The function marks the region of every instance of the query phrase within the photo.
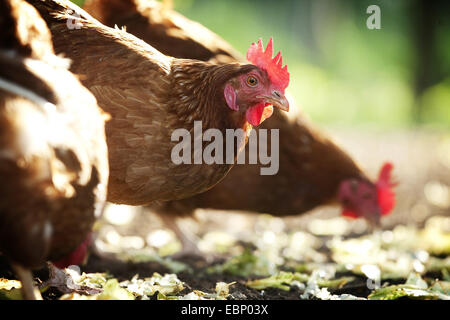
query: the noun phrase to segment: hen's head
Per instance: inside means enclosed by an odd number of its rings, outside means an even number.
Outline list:
[[[369,181],[361,179],[351,179],[345,180],[340,184],[338,194],[339,201],[342,203],[343,208],[342,215],[353,218],[362,217],[366,219],[371,225],[379,225],[381,216],[390,214],[395,204],[395,194],[393,190],[394,184],[391,180],[391,172],[394,166],[390,163],[385,163],[381,169],[377,182],[374,184]]]
[[[264,52],[261,38],[257,44],[253,43],[247,53],[247,59],[252,63],[254,67],[249,69],[244,73],[231,79],[225,84],[224,95],[227,105],[231,110],[245,112],[246,119],[251,125],[257,126],[272,115],[273,110],[272,105],[285,111],[289,111],[289,103],[284,94],[285,90],[289,83],[289,74],[287,70],[287,66],[282,67],[282,59],[280,51],[275,57],[272,57],[273,47],[273,40],[271,38]]]

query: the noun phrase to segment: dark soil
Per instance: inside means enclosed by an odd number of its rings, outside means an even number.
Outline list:
[[[300,299],[301,291],[299,288],[293,287],[288,291],[279,290],[277,289],[255,290],[245,286],[245,282],[258,277],[245,278],[233,275],[223,274],[215,274],[207,273],[206,268],[211,265],[194,257],[187,257],[180,261],[190,265],[193,270],[181,272],[177,274],[178,278],[186,284],[186,288],[179,294],[186,294],[194,290],[198,290],[209,293],[213,293],[217,282],[225,282],[227,283],[236,282],[230,289],[229,300],[291,300]],[[155,271],[161,274],[170,273],[170,270],[156,262],[138,263],[132,263],[126,262],[116,259],[99,257],[98,255],[92,254],[89,258],[87,264],[81,267],[82,271],[88,273],[101,272],[105,272],[116,278],[120,281],[128,280],[137,274],[140,278],[151,277]],[[357,279],[349,283],[344,288],[330,292],[338,294],[346,293],[362,297],[366,297],[370,292],[365,284],[365,278]],[[0,277],[11,279],[16,278],[5,258],[0,256]],[[34,275],[39,282],[43,282],[47,280],[49,275],[47,267],[34,271]],[[59,298],[62,294],[55,289],[49,289],[43,295],[44,299],[53,300]],[[152,298],[156,299],[156,295]]]
[[[185,283],[185,289],[178,294],[183,295],[195,290],[199,290],[208,293],[215,293],[216,282],[236,283],[230,287],[230,293],[229,300],[298,300],[303,291],[296,287],[291,287],[289,291],[269,288],[264,290],[257,290],[249,288],[245,285],[245,281],[257,279],[259,277],[251,277],[245,278],[237,275],[208,273],[207,268],[215,264],[224,262],[217,260],[213,263],[209,263],[197,256],[186,256],[178,260],[190,266],[191,270],[181,272],[177,274],[178,278]],[[114,258],[102,257],[96,254],[91,254],[86,264],[81,267],[81,271],[88,273],[107,273],[120,281],[128,280],[132,278],[137,274],[142,278],[150,277],[156,272],[161,274],[172,273],[168,268],[156,262],[135,263],[127,262]],[[348,283],[342,288],[334,290],[329,289],[330,293],[335,294],[350,294],[359,297],[367,298],[371,291],[367,286],[365,277],[356,275],[348,272],[349,273],[337,273],[336,277],[352,276],[356,279]],[[14,279],[15,276],[6,258],[0,255],[0,278]],[[34,270],[34,276],[38,283],[46,281],[49,276],[48,268],[44,267],[39,270]],[[56,288],[50,288],[42,294],[45,300],[55,300],[63,296]],[[406,279],[385,280],[385,283],[390,285],[403,283]],[[436,279],[443,278],[441,274],[428,273],[423,276],[432,279]],[[156,299],[156,294],[151,299]]]
[[[182,272],[177,274],[178,278],[186,284],[186,288],[179,294],[186,294],[194,290],[199,290],[204,292],[213,293],[217,282],[225,282],[227,283],[236,282],[230,289],[230,299],[243,300],[258,300],[299,299],[301,291],[295,287],[288,291],[273,289],[269,289],[261,291],[248,288],[244,283],[250,279],[233,275],[223,274],[215,274],[207,273],[206,270],[209,264],[196,257],[187,256],[178,261],[188,264],[192,270]],[[102,258],[96,255],[92,255],[89,259],[88,263],[81,270],[85,272],[107,272],[112,275],[120,281],[130,279],[138,273],[140,278],[151,277],[155,271],[162,274],[171,272],[167,268],[155,262],[141,263],[128,263],[116,259],[106,258]]]

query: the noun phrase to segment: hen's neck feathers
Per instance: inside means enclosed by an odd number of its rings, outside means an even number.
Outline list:
[[[218,65],[194,60],[174,59],[172,63],[171,71],[168,75],[172,81],[168,99],[168,105],[175,109],[172,111],[178,114],[180,121],[185,121],[191,123],[196,120],[201,120],[204,128],[217,128],[221,130],[230,129],[245,128],[247,124],[243,112],[237,112],[230,110],[225,101],[224,96],[224,91],[225,83],[232,78],[242,73],[247,72],[255,66],[249,65],[242,65],[238,63]]]

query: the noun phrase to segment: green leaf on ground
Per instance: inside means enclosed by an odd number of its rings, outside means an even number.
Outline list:
[[[130,280],[124,281],[120,283],[121,286],[127,289],[134,294],[139,297],[152,296],[157,292],[165,296],[175,295],[184,289],[184,283],[177,278],[176,274],[168,274],[162,275],[158,273],[154,273],[152,277],[143,279],[139,279],[137,275]]]
[[[271,267],[271,263],[262,255],[258,256],[251,252],[250,250],[246,249],[242,254],[234,257],[228,260],[223,264],[213,266],[208,268],[208,273],[222,273],[245,277],[252,275],[261,276],[265,276],[270,274],[272,270]]]
[[[370,300],[395,300],[404,297],[408,297],[412,299],[431,300],[435,300],[439,299],[446,300],[450,300],[450,297],[445,289],[446,283],[442,282],[439,286],[438,282],[429,288],[427,283],[418,274],[412,273],[408,278],[405,284],[387,286],[373,291],[368,298]]]

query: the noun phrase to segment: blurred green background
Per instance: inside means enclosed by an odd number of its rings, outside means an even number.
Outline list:
[[[450,128],[450,1],[400,0],[377,1],[373,0],[286,0],[282,1],[260,0],[174,0],[174,8],[192,20],[196,20],[220,35],[244,54],[249,45],[261,36],[265,44],[270,36],[274,37],[275,49],[281,51],[291,74],[290,93],[294,95],[298,104],[315,122],[336,126],[363,125],[390,128],[421,126],[445,129]],[[381,8],[381,29],[368,30],[366,22],[370,15],[365,11],[373,3]],[[73,1],[80,5],[84,0]]]

